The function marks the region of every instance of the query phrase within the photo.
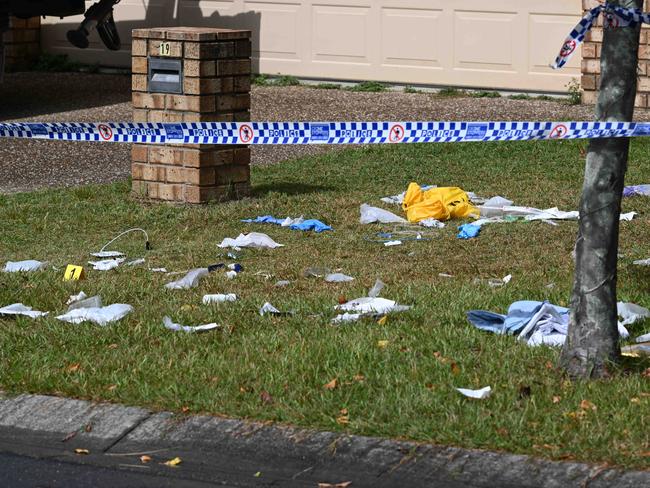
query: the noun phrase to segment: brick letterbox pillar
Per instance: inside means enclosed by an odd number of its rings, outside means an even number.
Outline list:
[[[133,30],[132,51],[132,78],[134,122],[229,122],[250,121],[251,31],[208,28],[171,27]],[[239,198],[250,194],[250,150],[247,146],[134,144],[132,151],[133,190],[135,194],[153,199],[192,203]]]

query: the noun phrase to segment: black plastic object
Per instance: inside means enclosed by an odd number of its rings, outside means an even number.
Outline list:
[[[84,20],[77,29],[68,31],[67,38],[74,46],[83,49],[87,48],[89,45],[88,37],[94,28],[96,29],[102,41],[107,48],[111,50],[119,50],[121,47],[121,40],[113,16],[113,6],[121,0],[102,0],[94,4],[86,11]]]
[[[112,10],[102,23],[98,24],[97,29],[98,33],[104,44],[108,49],[116,51],[121,48],[121,40],[114,19]]]

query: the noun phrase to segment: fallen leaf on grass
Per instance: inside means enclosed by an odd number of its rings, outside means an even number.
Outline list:
[[[335,483],[337,484],[323,483],[318,483],[318,488],[346,488],[352,484],[352,482],[350,481],[345,481],[347,482]]]
[[[66,370],[68,373],[72,373],[77,372],[80,368],[80,363],[73,363],[69,365],[68,365],[66,369]]]
[[[349,416],[348,409],[344,408],[340,410],[340,416],[336,418],[336,422],[341,425],[345,425],[349,424]]]
[[[327,390],[333,390],[337,387],[338,383],[337,378],[334,378],[329,382],[323,385],[323,388]]]
[[[273,399],[269,392],[265,390],[263,390],[260,394],[260,399],[263,404],[271,404],[273,403]]]
[[[165,462],[164,465],[172,467],[175,467],[182,463],[182,461],[180,457],[176,457],[172,459]]]
[[[453,375],[457,376],[458,375],[459,375],[461,371],[459,366],[458,366],[456,362],[452,362],[450,365],[451,370]]]
[[[108,346],[108,349],[116,349],[118,348],[118,344],[113,343]]]
[[[255,477],[261,477],[262,473],[259,471],[255,473],[254,476]]]
[[[151,457],[147,455],[144,455],[140,457],[140,461],[144,464],[145,464],[151,461],[152,459]]]
[[[365,376],[360,374],[358,374],[353,377],[354,381],[359,382],[361,382],[360,383],[365,381]]]
[[[385,315],[378,320],[377,319],[377,324],[382,326],[386,324],[389,316]]]
[[[181,412],[183,413],[187,413],[190,412],[190,407],[186,406],[184,406],[181,408]]]
[[[114,391],[117,387],[117,385],[115,384],[111,384],[113,385],[109,385],[106,389],[109,391]]]
[[[553,396],[552,398],[552,402],[555,404],[559,403],[561,401],[561,397],[559,396]]]
[[[645,451],[647,452],[642,452],[640,455],[640,457],[650,457],[650,451]]]
[[[381,349],[383,349],[387,347],[389,343],[389,341],[387,340],[380,340],[378,341],[377,342],[377,347]]]
[[[73,451],[77,454],[80,455],[86,455],[90,454],[90,451],[87,449],[77,448]]]
[[[340,305],[342,305],[344,304],[348,301],[346,297],[342,295],[341,294],[338,298],[338,301]]]
[[[595,411],[598,409],[597,408],[594,404],[587,400],[582,400],[580,404],[580,408],[583,410],[590,410]]]
[[[83,428],[84,432],[88,433],[92,432],[93,428],[93,424],[91,423],[87,423]]]

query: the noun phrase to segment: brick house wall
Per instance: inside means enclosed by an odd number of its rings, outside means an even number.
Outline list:
[[[5,46],[5,66],[8,71],[13,71],[25,69],[31,66],[40,53],[40,31],[41,21],[40,17],[35,17],[28,19],[20,19],[13,17],[10,20],[10,30],[4,34]]]
[[[600,60],[603,35],[602,15],[586,37],[582,50],[582,69],[581,86],[583,90],[582,97],[582,102],[586,104],[596,104],[600,82]],[[641,32],[639,54],[637,95],[635,102],[635,108],[649,108],[650,102],[650,26],[644,25]],[[598,5],[597,0],[583,0],[583,9],[587,11]]]

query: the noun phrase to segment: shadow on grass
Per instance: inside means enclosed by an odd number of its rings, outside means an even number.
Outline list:
[[[296,195],[334,191],[336,189],[332,186],[314,185],[302,183],[285,181],[285,182],[270,183],[258,185],[254,185],[252,189],[252,197],[261,197],[271,193],[279,193],[287,195]]]

